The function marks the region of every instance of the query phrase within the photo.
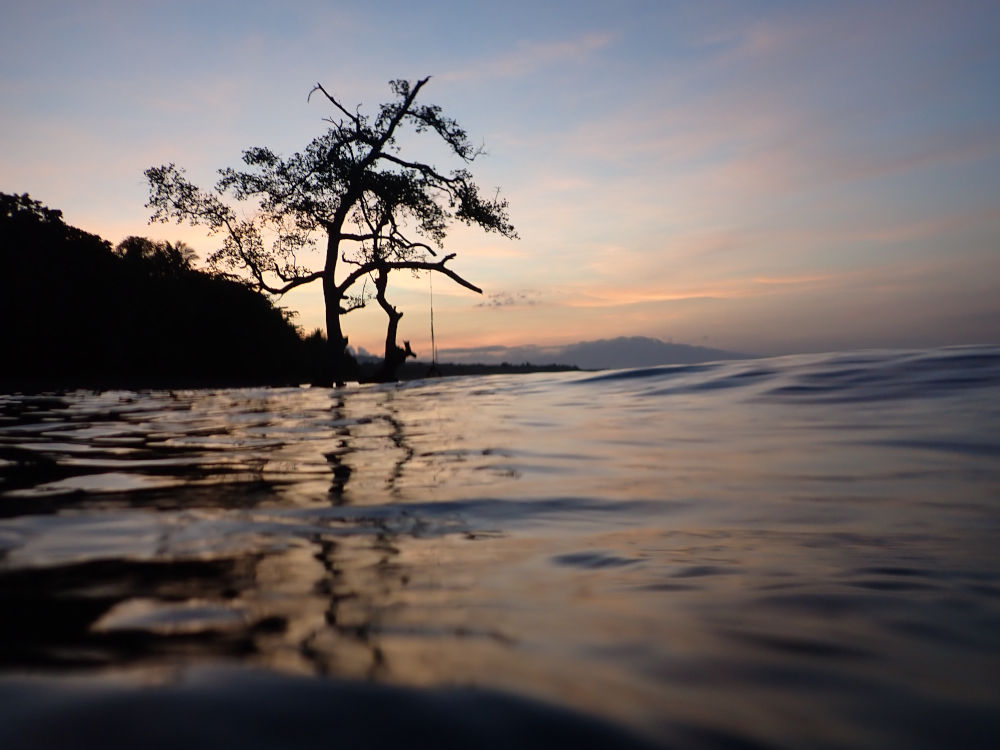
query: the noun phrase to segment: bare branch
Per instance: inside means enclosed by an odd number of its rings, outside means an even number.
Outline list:
[[[317,90],[321,92],[329,101],[355,124],[356,129],[360,129],[360,117],[356,114],[349,111],[335,98],[327,92],[323,86],[318,81],[310,91],[307,97],[307,103],[311,98],[312,94]]]
[[[403,234],[397,231],[393,233],[393,240],[402,247],[409,250],[423,250],[427,252],[432,256],[436,257],[438,255],[433,248],[425,243],[408,240]]]
[[[297,287],[320,279],[323,275],[322,270],[302,277],[298,277],[289,281],[283,287],[271,287],[270,285],[260,284],[261,289],[275,295],[280,296]]]
[[[390,120],[381,136],[371,149],[369,153],[363,161],[363,165],[367,168],[382,154],[385,146],[392,138],[397,128],[411,108],[412,104],[420,90],[427,83],[429,76],[419,80],[408,93]]]
[[[341,231],[337,234],[341,240],[346,240],[360,242],[376,239],[380,236],[374,232],[362,235],[349,233]]]
[[[440,174],[432,166],[419,162],[411,162],[400,158],[392,154],[382,152],[377,157],[417,171],[418,171],[437,180],[446,185],[451,185],[461,181],[457,178],[450,178]]]
[[[407,261],[390,262],[385,265],[389,268],[398,269],[425,270],[436,271],[444,274],[450,277],[457,283],[466,288],[479,294],[483,293],[482,289],[476,286],[445,266],[446,262],[455,257],[454,253],[445,256],[442,260],[435,262]]]
[[[445,274],[462,286],[480,294],[484,293],[482,289],[468,281],[445,265],[456,256],[452,252],[437,262],[408,260],[398,261],[371,260],[362,264],[344,279],[337,288],[343,294],[360,279],[367,274],[381,269],[410,270],[427,270]]]

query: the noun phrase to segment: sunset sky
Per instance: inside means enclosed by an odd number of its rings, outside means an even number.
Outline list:
[[[187,242],[205,258],[220,240],[187,226],[147,225],[145,167],[175,161],[203,188],[213,185],[217,168],[238,164],[242,149],[263,144],[286,156],[322,132],[329,108],[305,97],[316,82],[368,113],[390,98],[388,79],[433,76],[421,97],[457,119],[488,152],[472,166],[481,187],[507,196],[520,241],[456,229],[447,243],[455,270],[486,289],[482,298],[439,277],[433,281],[438,347],[564,343],[620,335],[640,335],[761,354],[882,346],[904,347],[1000,341],[1000,4],[988,2],[804,2],[421,2],[65,2],[4,0],[0,11],[0,192],[23,193],[63,211],[67,222],[116,242],[132,234]],[[404,313],[400,336],[428,354],[429,279],[397,274],[389,296]],[[375,307],[344,319],[351,343],[378,352],[384,333],[385,316]],[[316,285],[283,299],[306,330],[322,324],[322,298]],[[434,157],[442,169],[460,165]]]

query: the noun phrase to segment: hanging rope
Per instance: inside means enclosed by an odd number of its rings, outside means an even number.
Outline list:
[[[430,298],[430,329],[432,349],[432,365],[436,367],[437,363],[437,353],[435,337],[434,322],[433,293],[433,271],[429,271]]]

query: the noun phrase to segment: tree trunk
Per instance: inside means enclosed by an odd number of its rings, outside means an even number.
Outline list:
[[[323,285],[326,319],[328,352],[324,370],[319,375],[320,384],[327,386],[333,384],[340,387],[350,380],[356,380],[358,376],[357,360],[347,351],[348,339],[343,334],[340,320],[343,295],[334,282],[332,274],[323,276]]]
[[[342,304],[344,291],[339,289],[335,281],[336,266],[339,254],[339,235],[346,213],[344,209],[338,213],[333,223],[327,226],[327,242],[325,266],[322,280],[324,296],[328,354],[324,369],[319,378],[322,385],[342,387],[346,382],[358,379],[358,365],[356,359],[347,351],[348,339],[344,336],[341,326]]]
[[[408,357],[417,356],[412,350],[408,341],[404,341],[405,348],[399,347],[396,342],[399,321],[403,315],[386,300],[385,293],[388,277],[388,268],[380,268],[376,281],[377,299],[380,305],[386,313],[389,319],[386,336],[384,358],[382,364],[373,379],[377,382],[391,382],[397,380],[397,374],[399,369]]]

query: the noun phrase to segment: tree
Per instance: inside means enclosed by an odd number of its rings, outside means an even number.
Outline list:
[[[135,236],[126,238],[115,248],[99,237],[64,223],[61,212],[23,195],[0,194],[0,372],[0,388],[127,387],[301,383],[313,374],[314,343],[303,341],[286,313],[248,285],[192,268],[193,251],[181,242],[172,244]]]
[[[407,130],[437,136],[460,162],[469,164],[483,151],[472,146],[466,132],[437,106],[415,102],[428,77],[411,84],[401,79],[389,83],[395,99],[380,106],[374,117],[348,110],[318,82],[309,95],[319,92],[335,110],[335,116],[324,120],[331,126],[302,151],[283,159],[261,146],[243,152],[244,169],[223,168],[212,192],[199,190],[172,164],[146,169],[150,190],[149,208],[156,209],[150,221],[188,221],[223,235],[223,246],[209,258],[210,266],[224,273],[247,276],[257,288],[279,296],[303,284],[321,281],[324,294],[331,380],[341,383],[356,376],[356,365],[348,352],[340,318],[370,300],[370,292],[351,293],[357,283],[377,273],[378,300],[390,315],[387,349],[395,345],[395,327],[401,314],[385,302],[385,280],[391,271],[405,269],[442,273],[478,294],[482,290],[446,266],[454,252],[434,261],[454,220],[511,238],[517,238],[499,191],[491,198],[484,197],[467,169],[459,168],[445,174],[429,163],[401,156],[398,138]],[[317,235],[325,238],[323,267],[312,270],[299,259],[317,246]],[[250,203],[256,213],[249,219],[240,218],[226,199]],[[352,269],[338,279],[338,264],[342,262]]]
[[[174,244],[163,241],[156,241],[143,237],[129,236],[115,247],[114,253],[128,263],[138,268],[144,268],[147,273],[163,276],[176,276],[193,270],[193,264],[198,255],[182,240]]]

